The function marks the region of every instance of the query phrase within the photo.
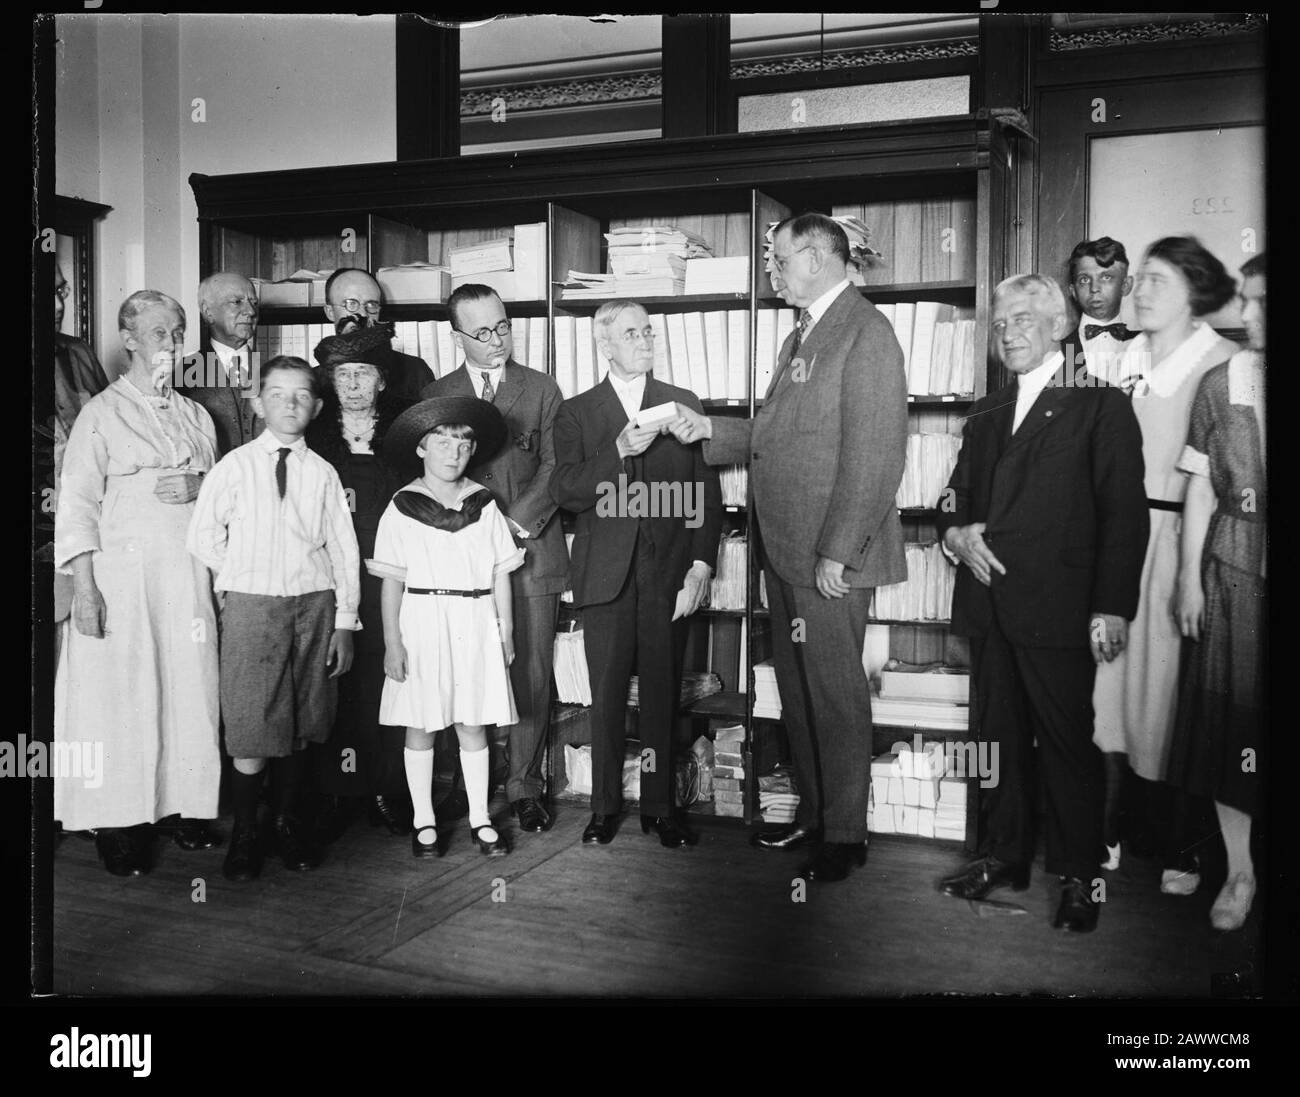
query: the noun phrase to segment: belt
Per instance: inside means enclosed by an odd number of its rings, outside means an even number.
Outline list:
[[[1158,510],[1178,513],[1182,513],[1184,509],[1184,504],[1180,502],[1175,502],[1160,500],[1154,500],[1148,498],[1147,501],[1148,508]]]
[[[405,587],[405,593],[419,595],[435,595],[458,596],[476,598],[491,595],[492,589],[470,590],[449,589],[441,588],[417,588]]]

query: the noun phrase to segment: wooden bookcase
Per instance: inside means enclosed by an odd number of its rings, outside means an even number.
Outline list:
[[[553,284],[571,269],[603,270],[603,232],[622,226],[673,222],[707,237],[718,255],[749,256],[749,284],[745,293],[644,299],[649,312],[741,310],[748,316],[749,382],[745,399],[707,402],[711,412],[752,416],[762,393],[755,393],[755,352],[761,311],[781,306],[762,267],[767,224],[795,212],[857,213],[868,223],[886,264],[866,273],[863,293],[877,303],[931,300],[954,305],[976,320],[976,372],[974,393],[910,399],[910,430],[959,433],[965,408],[988,390],[987,323],[990,289],[1005,275],[1002,239],[1016,150],[996,122],[981,112],[920,122],[731,135],[526,153],[190,178],[198,206],[202,274],[225,268],[275,281],[300,268],[361,267],[370,269],[420,259],[439,262],[448,247],[508,234],[516,224],[546,222],[549,274],[546,299],[507,303],[510,315],[547,317],[546,370],[555,373],[554,318],[592,315],[600,301],[563,300]],[[758,603],[755,560],[745,609],[702,612],[692,625],[685,666],[719,673],[725,691],[691,707],[683,718],[743,722],[746,728],[746,823],[757,813],[755,743],[771,730],[753,715],[752,662],[770,655],[766,614]],[[890,623],[890,655],[909,662],[970,662],[964,642],[949,636],[944,622]],[[321,323],[320,307],[264,308],[261,325]],[[386,320],[445,320],[445,304],[388,306]],[[905,535],[913,542],[935,538],[933,512],[903,511]],[[876,750],[913,731],[877,726]],[[746,507],[728,510],[725,529],[746,527]],[[968,842],[974,833],[973,799],[967,821]],[[741,634],[748,656],[741,662]]]

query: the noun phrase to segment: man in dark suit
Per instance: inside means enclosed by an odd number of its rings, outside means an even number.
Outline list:
[[[554,379],[540,370],[525,368],[514,361],[510,323],[497,292],[482,284],[467,284],[457,288],[448,299],[454,339],[466,358],[459,368],[426,387],[421,397],[474,396],[492,402],[508,423],[508,441],[496,457],[477,467],[473,478],[489,490],[525,550],[525,564],[512,574],[515,658],[509,669],[519,720],[508,728],[509,753],[506,793],[523,831],[544,831],[552,822],[544,804],[542,761],[549,730],[554,647],[559,595],[563,590],[568,561],[562,527],[548,484],[555,466],[554,422],[563,398]]]
[[[600,353],[609,360],[609,373],[601,383],[563,403],[555,422],[556,467],[550,485],[556,501],[577,516],[570,575],[575,607],[582,608],[584,643],[592,691],[592,818],[583,835],[583,843],[609,843],[621,805],[627,691],[634,664],[639,682],[638,724],[641,744],[640,809],[643,833],[655,829],[664,847],[683,847],[694,839],[676,815],[672,734],[677,714],[686,620],[706,599],[721,530],[721,494],[717,472],[706,465],[699,447],[683,445],[656,425],[638,426],[639,412],[675,402],[702,411],[696,395],[651,377],[654,332],[645,309],[631,300],[602,304],[593,321]]]
[[[1129,401],[1119,390],[1098,382],[1074,384],[1058,344],[1069,326],[1065,299],[1054,280],[1032,273],[1006,280],[994,291],[991,326],[994,343],[1016,381],[975,403],[965,424],[963,446],[936,521],[945,547],[960,560],[952,612],[953,632],[971,637],[980,742],[996,748],[993,785],[981,795],[980,857],[941,885],[946,894],[978,901],[999,887],[1027,888],[1034,851],[1034,740],[1047,801],[1046,869],[1064,880],[1054,926],[1080,932],[1095,929],[1101,896],[1096,879],[1102,856],[1103,765],[1093,738],[1092,693],[1096,662],[1113,659],[1127,644],[1127,623],[1135,615],[1149,526],[1140,430]]]
[[[262,432],[265,423],[255,414],[251,397],[256,395],[256,386],[252,386],[254,362],[254,342],[258,313],[258,299],[252,284],[242,275],[229,272],[216,272],[203,279],[198,289],[200,317],[207,326],[215,364],[210,355],[200,371],[197,384],[183,376],[175,387],[205,408],[214,422],[218,458],[252,440]],[[185,374],[193,369],[186,363]]]
[[[344,334],[352,328],[370,326],[379,323],[384,302],[381,287],[367,271],[357,268],[338,268],[328,279],[325,286],[326,304],[322,307],[326,316],[335,326],[337,334]],[[435,380],[435,374],[421,358],[395,351],[390,346],[382,364],[389,386],[396,395],[411,401],[419,400],[421,391]]]
[[[1123,244],[1107,236],[1083,241],[1072,250],[1069,262],[1069,292],[1081,315],[1075,330],[1067,335],[1064,342],[1066,360],[1076,378],[1084,366],[1092,375],[1112,384],[1118,384],[1117,364],[1125,344],[1139,333],[1129,329],[1120,319],[1122,300],[1132,291],[1133,279],[1128,272],[1128,259]]]
[[[906,383],[901,350],[888,320],[847,281],[848,241],[839,225],[822,214],[805,214],[782,223],[774,234],[774,284],[787,302],[801,308],[798,326],[782,348],[763,405],[752,421],[700,416],[685,407],[671,429],[683,442],[705,437],[704,456],[712,464],[748,462],[753,488],[753,521],[761,538],[775,667],[800,800],[795,825],[759,834],[754,843],[765,849],[814,848],[812,859],[800,871],[811,879],[836,882],[865,861],[866,820],[872,738],[869,686],[862,655],[872,589],[907,579],[902,532],[895,501],[904,466],[907,431]]]

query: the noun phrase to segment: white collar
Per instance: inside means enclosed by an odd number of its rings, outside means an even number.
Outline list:
[[[621,380],[615,376],[611,369],[608,373],[609,379],[616,391],[631,395],[643,392],[648,374],[641,374],[628,381]]]
[[[240,355],[247,359],[250,353],[249,345],[237,349],[229,346],[212,338],[211,345],[213,350],[217,355],[222,364],[228,369],[233,356]]]
[[[459,493],[453,505],[447,509],[459,510],[463,509],[462,505],[464,500],[475,492],[482,489],[482,485],[467,479],[465,485]],[[431,491],[421,478],[418,478],[411,483],[407,485],[407,490],[416,490],[437,502]]]
[[[1209,323],[1198,322],[1194,332],[1158,364],[1152,366],[1149,339],[1145,332],[1128,342],[1119,371],[1120,378],[1141,375],[1145,383],[1139,383],[1132,393],[1136,399],[1151,394],[1166,398],[1176,392],[1218,342],[1219,336]]]
[[[844,278],[805,308],[810,317],[810,326],[817,323],[834,301],[850,283],[848,279]]]
[[[1118,314],[1113,320],[1105,321],[1097,318],[1090,315],[1085,312],[1081,312],[1081,317],[1079,327],[1082,328],[1088,324],[1103,327],[1107,327],[1116,325],[1127,326]]]
[[[1031,393],[1035,395],[1048,385],[1051,379],[1064,363],[1064,356],[1062,352],[1057,350],[1044,359],[1040,366],[1017,376],[1018,393]]]
[[[265,430],[253,441],[268,453],[276,453],[280,448],[285,448],[286,444],[274,436],[270,430]],[[301,436],[293,442],[288,444],[288,448],[295,454],[300,454],[307,449],[305,437]]]

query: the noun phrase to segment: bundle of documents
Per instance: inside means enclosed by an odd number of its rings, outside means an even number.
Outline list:
[[[705,294],[748,293],[749,256],[726,256],[718,257],[689,259],[685,261],[685,290],[686,295]]]
[[[962,840],[965,836],[965,783],[963,778],[948,774],[947,758],[943,743],[926,742],[920,752],[914,752],[910,744],[900,743],[898,752],[877,756],[871,762],[871,785],[868,806],[868,829],[875,832],[909,834],[923,837]]]
[[[452,289],[452,279],[447,267],[424,262],[412,262],[395,266],[381,267],[376,273],[376,278],[381,288],[386,304],[445,302]]]
[[[944,433],[917,433],[908,435],[904,474],[896,498],[896,505],[901,508],[935,508],[955,466],[962,441],[961,436]]]
[[[886,698],[880,695],[872,695],[872,719],[882,725],[922,729],[966,731],[969,727],[969,705],[937,700]]]
[[[737,531],[724,536],[720,542],[715,574],[711,581],[709,605],[712,609],[744,610],[748,580],[748,545],[744,534]]]
[[[583,630],[556,633],[554,648],[554,675],[557,699],[561,702],[588,705],[592,703],[590,684],[585,653]]]
[[[891,658],[880,671],[880,697],[887,700],[941,702],[965,705],[969,703],[970,673],[966,668],[948,666],[941,663],[910,664]]]
[[[546,297],[547,264],[546,249],[546,222],[515,224],[512,235],[453,246],[446,253],[451,290],[470,283],[488,285],[504,300],[540,301]]]
[[[501,237],[490,240],[451,247],[446,254],[451,275],[455,277],[498,271],[508,271],[514,268],[512,241],[511,237]]]
[[[723,506],[745,506],[747,501],[747,489],[748,477],[746,464],[720,467],[719,472],[722,500]]]
[[[720,678],[715,674],[705,671],[692,671],[688,670],[683,672],[679,693],[679,705],[688,705],[702,698],[720,692],[722,687]],[[630,680],[627,701],[628,706],[637,707],[639,703],[639,681],[637,675],[633,675]]]
[[[605,234],[608,247],[608,273],[602,274],[570,270],[561,286],[561,298],[570,300],[600,298],[673,296],[685,293],[686,260],[713,256],[708,243],[699,236],[670,225],[628,226],[613,229]]]
[[[774,664],[772,658],[754,664],[755,700],[753,712],[754,716],[775,719],[781,718],[782,707],[777,684]]]
[[[764,823],[784,824],[794,822],[800,798],[796,790],[792,772],[779,764],[771,775],[759,778],[759,807]]]
[[[909,578],[903,582],[876,588],[870,613],[876,618],[891,621],[942,620],[949,617],[956,569],[945,555],[937,542],[918,543],[904,545]]]
[[[259,304],[263,307],[325,305],[324,288],[325,282],[334,271],[330,270],[316,271],[301,269],[284,279],[273,281],[256,278],[248,279],[256,291]]]
[[[737,724],[717,729],[714,735],[713,793],[716,815],[735,817],[743,816],[744,744],[744,726]]]
[[[871,230],[857,215],[839,215],[831,218],[843,228],[848,238],[850,254],[849,268],[851,279],[861,286],[861,280],[852,278],[853,274],[877,265],[881,262],[883,254],[870,246]],[[774,235],[778,222],[770,222],[765,233],[764,268],[770,275],[774,270],[772,258]]]
[[[903,352],[910,396],[940,395],[968,395],[974,392],[975,364],[975,323],[966,310],[938,302],[920,301],[877,305],[878,310],[890,321]]]

